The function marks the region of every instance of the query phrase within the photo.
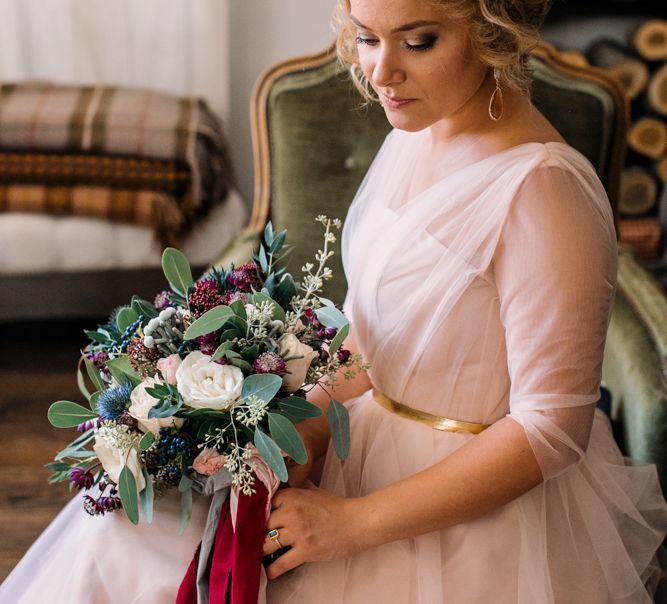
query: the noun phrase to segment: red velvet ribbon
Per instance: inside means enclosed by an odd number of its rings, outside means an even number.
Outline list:
[[[256,492],[249,496],[239,493],[236,520],[236,531],[232,525],[229,497],[223,504],[208,569],[209,577],[209,604],[257,604],[264,543],[266,532],[266,510],[268,493],[262,482],[256,479],[253,487]],[[200,547],[198,547],[179,588],[176,604],[197,604],[197,590],[196,579]]]

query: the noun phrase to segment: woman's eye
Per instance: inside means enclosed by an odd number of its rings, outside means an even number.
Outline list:
[[[373,38],[369,38],[359,35],[357,35],[356,39],[356,43],[359,44],[364,44],[370,46],[374,46],[376,45],[378,41],[377,40]]]
[[[406,41],[405,44],[407,49],[411,51],[419,52],[423,52],[431,49],[435,44],[437,40],[437,36],[430,36],[423,39],[418,42],[417,41],[413,42]]]

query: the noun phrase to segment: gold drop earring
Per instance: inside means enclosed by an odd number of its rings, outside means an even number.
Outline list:
[[[493,74],[496,86],[490,99],[488,110],[489,115],[493,121],[498,121],[501,119],[503,111],[503,98],[502,91],[499,84],[499,70],[496,68],[493,69]]]

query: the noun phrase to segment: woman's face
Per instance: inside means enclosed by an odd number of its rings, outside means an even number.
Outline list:
[[[357,46],[361,68],[379,97],[392,126],[406,131],[418,131],[447,118],[455,118],[479,89],[489,70],[474,53],[465,27],[448,19],[445,7],[428,0],[351,0],[351,19],[357,30]]]

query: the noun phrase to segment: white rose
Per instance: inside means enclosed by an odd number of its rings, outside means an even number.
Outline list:
[[[134,446],[127,450],[120,449],[114,445],[112,441],[96,434],[93,448],[99,460],[109,477],[114,483],[118,484],[120,473],[126,464],[134,477],[138,492],[142,491],[146,485],[141,468],[138,449]]]
[[[283,387],[289,392],[293,392],[299,389],[303,384],[310,364],[317,354],[311,347],[302,343],[294,334],[284,334],[279,342],[278,354],[286,359],[286,369],[288,372],[283,377]],[[290,357],[297,357],[289,360]]]
[[[140,427],[144,432],[150,431],[157,435],[161,427],[174,427],[179,428],[183,425],[184,420],[180,418],[176,418],[172,416],[163,418],[148,418],[149,410],[159,401],[147,393],[145,388],[150,388],[163,383],[153,377],[148,377],[134,388],[130,396],[131,404],[127,412],[138,421]]]
[[[240,396],[244,379],[242,371],[237,367],[230,365],[222,365],[211,360],[210,356],[204,354],[199,351],[191,352],[183,361],[176,372],[177,387],[183,398],[186,405],[195,408],[209,408],[219,410],[226,410],[231,409]]]

